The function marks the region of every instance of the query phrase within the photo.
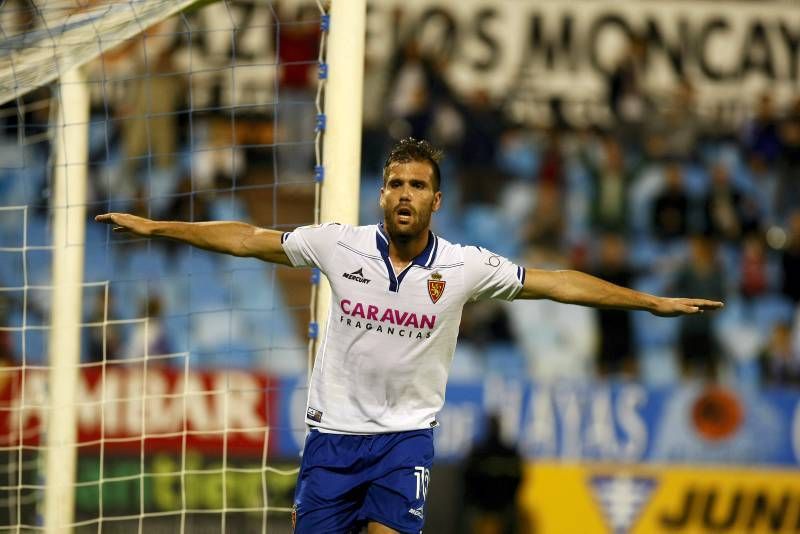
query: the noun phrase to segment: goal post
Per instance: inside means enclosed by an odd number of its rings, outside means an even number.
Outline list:
[[[62,74],[59,80],[57,119],[53,140],[54,165],[53,232],[53,281],[49,354],[49,366],[50,406],[47,414],[44,523],[47,534],[69,533],[74,520],[76,458],[77,450],[77,388],[80,358],[80,322],[83,297],[82,287],[83,283],[90,99],[85,77],[79,66]]]
[[[321,191],[321,205],[320,222],[358,223],[362,124],[362,107],[366,10],[366,0],[333,0],[331,7],[331,32],[328,40],[327,61],[329,67],[325,95],[325,110],[328,120],[326,129],[323,156],[325,177]],[[318,289],[315,314],[319,321],[318,336],[324,335],[331,296],[329,282],[323,278]],[[309,363],[310,372],[313,362]]]
[[[23,33],[6,39],[0,50],[0,105],[54,81],[62,75],[87,63],[161,21],[195,4],[208,3],[203,0],[151,0],[131,2],[111,2],[107,1],[89,2],[79,8],[76,2],[52,2],[50,6],[36,6],[36,15],[31,15],[44,27],[36,31]]]

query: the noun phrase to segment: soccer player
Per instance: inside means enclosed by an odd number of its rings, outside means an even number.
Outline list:
[[[383,211],[383,221],[378,225],[354,226],[332,223],[302,227],[287,233],[255,227],[241,222],[163,222],[120,213],[99,214],[95,220],[114,225],[114,229],[144,236],[170,238],[204,249],[299,267],[314,266],[326,274],[333,291],[325,335],[318,349],[310,383],[305,421],[310,428],[305,444],[295,497],[296,533],[357,532],[366,525],[369,533],[421,532],[433,455],[433,428],[437,426],[436,415],[443,405],[448,371],[454,351],[462,308],[466,302],[481,299],[551,299],[559,302],[598,307],[643,310],[662,316],[693,314],[722,307],[722,302],[688,298],[665,298],[634,291],[573,270],[551,271],[520,267],[487,249],[451,243],[429,231],[432,214],[440,208],[442,197],[438,162],[442,154],[425,141],[406,139],[395,146],[386,160],[379,203]]]

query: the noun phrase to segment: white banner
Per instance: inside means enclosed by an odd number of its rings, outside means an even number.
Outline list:
[[[606,117],[607,77],[620,59],[631,37],[639,37],[648,44],[643,72],[645,85],[655,97],[666,95],[682,77],[694,86],[701,111],[708,116],[736,119],[767,88],[781,106],[796,94],[800,75],[800,3],[760,1],[558,0],[371,0],[368,6],[366,48],[370,68],[386,68],[406,39],[417,38],[425,55],[435,57],[454,92],[463,96],[484,88],[498,101],[504,101],[511,116],[528,123],[547,122],[548,99],[559,98],[571,123]],[[255,114],[271,110],[278,67],[275,63],[276,38],[281,26],[275,25],[272,7],[251,0],[207,6],[167,23],[146,40],[151,56],[157,56],[157,47],[172,47],[175,71],[195,71],[192,76],[193,104],[199,108],[245,102],[264,106],[252,109]],[[282,24],[291,24],[295,15],[313,24],[317,5],[312,0],[290,0],[281,12]],[[105,76],[113,76],[114,54],[108,54],[103,65]],[[130,77],[131,65],[120,64],[120,77]],[[239,28],[233,40],[229,30]],[[102,86],[105,95],[114,88]]]
[[[700,1],[667,2],[632,0],[574,0],[567,2],[552,0],[458,0],[383,0],[370,3],[367,25],[367,50],[374,60],[389,60],[399,43],[415,34],[425,54],[434,54],[445,67],[446,78],[461,94],[484,88],[497,98],[508,99],[511,112],[523,120],[536,120],[534,102],[558,96],[567,106],[585,106],[587,102],[605,102],[608,76],[622,55],[631,37],[639,37],[648,44],[643,80],[655,96],[670,91],[682,76],[693,84],[701,106],[707,113],[736,112],[751,104],[762,91],[770,88],[779,103],[784,103],[796,93],[800,68],[800,5],[780,2]]]

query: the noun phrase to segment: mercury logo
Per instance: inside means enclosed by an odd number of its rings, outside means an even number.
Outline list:
[[[359,268],[359,269],[350,273],[343,273],[343,277],[357,282],[365,284],[369,284],[371,280],[365,278],[363,272],[363,268]]]

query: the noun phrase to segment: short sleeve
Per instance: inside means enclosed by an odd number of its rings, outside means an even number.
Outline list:
[[[518,266],[504,257],[484,248],[473,246],[463,247],[466,290],[470,296],[470,300],[494,299],[513,300],[521,290],[525,279],[525,269]]]
[[[326,224],[299,227],[293,231],[283,234],[281,241],[284,250],[294,267],[317,267],[323,270],[328,258],[332,255],[343,231],[343,226],[337,223],[324,223]]]

